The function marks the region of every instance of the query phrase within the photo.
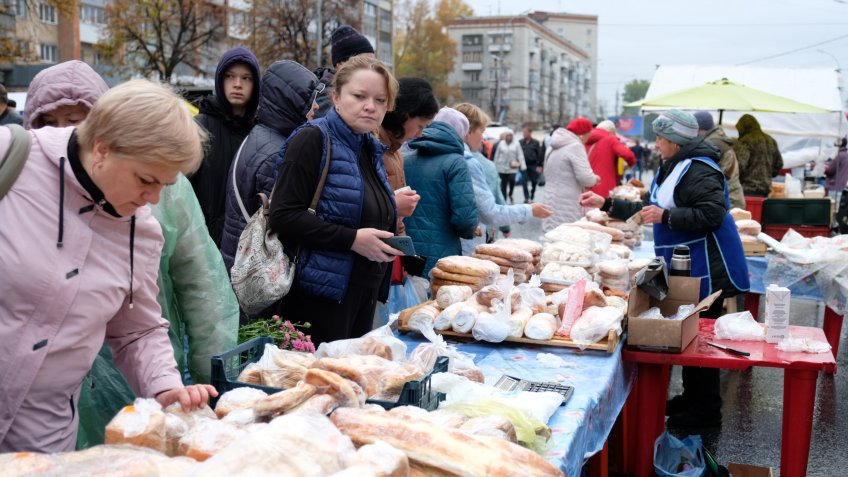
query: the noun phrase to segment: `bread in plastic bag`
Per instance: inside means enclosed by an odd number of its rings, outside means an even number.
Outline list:
[[[267,396],[265,392],[256,388],[246,387],[240,387],[226,392],[221,395],[216,403],[215,414],[220,418],[224,418],[231,412],[244,409],[251,409],[255,402]]]
[[[531,317],[526,324],[525,329],[525,336],[528,338],[538,340],[551,340],[559,326],[558,319],[550,313],[538,313]]]
[[[439,288],[438,292],[436,294],[436,303],[440,308],[445,309],[451,305],[456,303],[463,302],[470,298],[473,292],[470,286],[445,285]]]
[[[193,474],[208,477],[231,477],[235,475],[257,476],[272,475],[288,475],[302,477],[324,477],[343,470],[346,462],[350,461],[355,449],[350,439],[345,436],[323,415],[307,413],[294,413],[281,416],[260,428],[234,441],[196,468]]]
[[[314,355],[316,359],[324,357],[341,358],[350,355],[375,355],[393,361],[402,361],[406,358],[407,345],[393,334],[392,327],[398,315],[392,315],[388,323],[369,332],[361,337],[324,343],[320,344]],[[419,308],[416,313],[424,309],[439,310],[429,304]],[[433,321],[437,315],[438,310],[431,315]],[[432,328],[432,321],[428,327]]]
[[[20,477],[38,475],[70,477],[86,477],[97,475],[122,477],[137,476],[180,476],[198,466],[198,461],[184,457],[171,458],[162,453],[146,448],[127,445],[98,445],[81,451],[52,454],[46,454],[27,452],[0,454],[0,473],[5,477]]]
[[[105,431],[105,444],[129,444],[152,449],[163,453],[167,451],[166,428],[165,415],[159,403],[154,399],[137,398],[132,405],[126,406],[107,424]]]
[[[262,385],[284,389],[292,387],[303,378],[307,368],[316,360],[311,353],[283,350],[271,343],[266,343],[263,354],[257,363]]]
[[[746,341],[765,341],[765,331],[761,323],[757,322],[749,311],[727,314],[720,317],[716,320],[714,329],[716,339],[722,339]]]
[[[623,317],[623,311],[617,308],[608,306],[606,307],[590,307],[583,311],[582,316],[575,323],[571,331],[571,339],[582,349],[591,344],[596,343],[608,337],[610,331],[612,330],[619,334],[621,333],[621,324]]]
[[[207,420],[198,423],[187,431],[179,441],[179,454],[200,461],[204,461],[219,452],[231,443],[241,439],[247,435],[247,430],[233,423],[220,420]]]
[[[476,309],[468,307],[461,307],[455,314],[451,323],[451,328],[454,332],[461,333],[470,333],[475,324],[480,314]]]
[[[789,337],[777,343],[777,348],[782,351],[789,352],[823,353],[829,352],[831,348],[830,344],[824,341],[816,340],[808,338],[795,338]]]
[[[458,428],[458,429],[471,435],[496,437],[514,443],[518,443],[515,427],[511,420],[505,416],[494,414],[475,417],[469,419]]]
[[[509,337],[511,328],[510,321],[497,318],[492,314],[487,312],[477,313],[476,321],[472,329],[473,338],[479,341],[485,341],[495,343],[499,343],[504,341]]]
[[[459,351],[455,345],[448,345],[442,336],[437,334],[431,329],[421,333],[430,343],[420,343],[410,354],[408,361],[417,365],[427,371],[432,370],[438,357],[445,356],[449,358],[448,371],[465,377],[473,381],[482,383],[484,380],[483,372],[474,364],[474,355]]]
[[[406,453],[380,440],[373,443],[361,446],[352,457],[350,461],[346,463],[347,467],[343,470],[329,477],[373,477],[377,476],[394,477],[408,476],[410,472],[410,464]]]

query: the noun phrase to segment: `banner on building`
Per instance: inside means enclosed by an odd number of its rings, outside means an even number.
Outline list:
[[[643,136],[643,129],[644,125],[642,116],[621,116],[616,118],[612,118],[613,122],[614,122],[619,133],[625,136]]]

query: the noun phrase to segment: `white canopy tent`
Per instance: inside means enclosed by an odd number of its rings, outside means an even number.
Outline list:
[[[845,119],[841,90],[842,78],[837,71],[830,69],[772,68],[744,66],[700,65],[683,65],[679,66],[658,66],[645,97],[651,98],[724,78],[743,85],[826,109],[829,113],[778,113],[731,111],[724,111],[722,125],[728,135],[735,135],[735,122],[744,114],[751,114],[758,120],[764,131],[773,136],[778,143],[784,158],[784,164],[787,168],[801,166],[810,161],[821,163],[835,154],[834,142],[848,133],[848,124]],[[663,107],[642,107],[643,113],[668,109]],[[714,119],[718,122],[718,112],[713,110]]]

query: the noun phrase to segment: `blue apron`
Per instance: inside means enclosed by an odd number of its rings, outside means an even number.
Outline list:
[[[691,277],[701,278],[700,300],[712,294],[712,274],[710,268],[707,236],[712,235],[717,245],[725,269],[734,287],[741,291],[748,291],[750,287],[746,261],[739,234],[734,221],[728,212],[724,217],[720,227],[715,231],[706,234],[673,229],[662,223],[653,224],[655,255],[665,257],[666,265],[670,262],[675,245],[686,245],[690,248],[691,266]],[[691,165],[691,161],[700,161],[721,172],[719,166],[708,157],[697,157],[684,160],[677,164],[662,184],[658,186],[656,175],[650,190],[650,204],[669,210],[677,207],[672,198],[674,190]],[[726,210],[730,209],[728,187],[724,180],[725,204]]]

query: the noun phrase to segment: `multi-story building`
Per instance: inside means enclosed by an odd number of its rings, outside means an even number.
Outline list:
[[[36,73],[53,64],[73,59],[80,59],[90,64],[112,84],[126,78],[109,78],[107,65],[103,65],[95,47],[100,40],[106,19],[105,7],[110,0],[79,0],[77,8],[65,12],[53,5],[35,0],[2,0],[11,6],[8,14],[0,15],[0,35],[11,35],[27,54],[13,64],[0,64],[0,81],[11,91],[24,91]],[[204,43],[192,58],[191,64],[181,64],[175,70],[172,80],[181,85],[211,87],[216,66],[221,54],[230,47],[245,42],[251,19],[249,0],[207,0],[206,4],[224,24],[219,39]],[[393,0],[355,0],[343,2],[344,16],[351,19],[350,24],[361,31],[374,46],[376,56],[388,65],[392,65]],[[328,36],[322,39],[326,45],[330,42]],[[313,24],[309,33],[316,34]],[[331,1],[324,0],[325,9]]]
[[[476,104],[489,113],[495,121],[516,125],[530,123],[540,126],[554,124],[578,116],[594,117],[596,112],[596,82],[597,16],[535,12],[528,15],[514,16],[463,18],[453,23],[448,29],[451,39],[457,42],[459,55],[448,82],[460,85],[463,100]],[[589,37],[573,41],[579,30]]]

